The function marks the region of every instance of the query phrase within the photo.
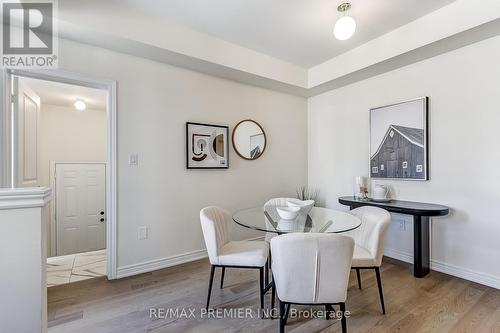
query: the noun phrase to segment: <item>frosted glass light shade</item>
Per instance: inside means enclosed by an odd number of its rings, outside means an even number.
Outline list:
[[[80,111],[82,111],[86,109],[86,103],[83,101],[78,99],[78,101],[77,99],[74,103],[75,110],[76,109]]]
[[[337,20],[337,21],[334,28],[334,33],[335,37],[339,40],[346,40],[352,37],[356,29],[356,23],[354,19],[352,17],[348,16],[344,16]]]

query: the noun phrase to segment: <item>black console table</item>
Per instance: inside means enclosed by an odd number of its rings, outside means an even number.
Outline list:
[[[373,206],[382,208],[388,211],[402,214],[413,215],[414,257],[414,276],[420,278],[428,274],[430,270],[430,250],[429,217],[434,216],[446,216],[449,212],[449,208],[445,206],[440,205],[416,202],[393,200],[389,202],[378,202],[361,200],[357,200],[353,197],[339,197],[339,203],[349,206],[352,209],[363,206]]]

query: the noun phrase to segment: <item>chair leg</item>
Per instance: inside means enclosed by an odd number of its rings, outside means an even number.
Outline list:
[[[359,268],[356,268],[356,270],[358,285],[359,289],[362,289],[361,279],[360,270]]]
[[[280,329],[280,333],[284,333],[285,331],[285,320],[286,308],[285,310],[286,305],[284,302],[280,301],[279,300],[280,307],[280,311],[279,315],[280,319],[279,323]]]
[[[341,319],[342,333],[347,333],[347,320],[345,314],[346,308],[345,303],[340,303],[340,309],[342,317]]]
[[[276,292],[275,287],[274,281],[270,282],[272,283],[271,296],[271,309],[274,309],[275,303]]]
[[[378,288],[380,299],[382,309],[382,313],[385,315],[386,313],[384,301],[382,285],[379,267],[375,267],[376,276],[377,280]]]
[[[268,266],[270,271],[271,269],[272,258],[271,255],[271,250],[269,247],[268,260],[269,265]]]
[[[288,319],[291,306],[291,303],[286,303],[286,306],[284,322],[285,326],[287,323],[287,321]]]
[[[209,283],[208,293],[207,297],[206,308],[207,312],[209,308],[210,296],[211,298],[211,293],[213,282],[214,275],[216,266],[212,265],[211,268]]]
[[[265,273],[264,271],[265,277],[265,285],[266,287],[269,283],[269,261],[266,261],[265,268]]]
[[[330,320],[332,316],[333,306],[331,304],[327,304],[326,306],[325,304],[325,318],[326,320]]]
[[[225,271],[226,267],[222,267],[221,279],[220,284],[220,289],[223,289],[224,279],[225,275]]]
[[[268,259],[267,264],[268,262],[269,277],[271,281],[273,278],[272,274],[272,270],[271,266],[272,262],[271,251],[269,247]]]
[[[263,313],[264,305],[264,287],[265,289],[264,282],[264,267],[260,267],[259,270],[259,278],[260,292],[259,290],[260,296],[260,303],[261,313]]]

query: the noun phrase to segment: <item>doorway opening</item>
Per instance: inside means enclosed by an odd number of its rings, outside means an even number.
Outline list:
[[[116,276],[116,84],[112,81],[97,81],[57,71],[31,72],[8,71],[6,74],[10,99],[11,148],[10,175],[11,187],[49,187],[53,190],[49,212],[45,218],[48,222],[47,231],[47,287],[103,276],[113,280]]]

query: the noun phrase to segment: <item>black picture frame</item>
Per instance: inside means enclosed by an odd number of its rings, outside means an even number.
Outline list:
[[[229,127],[222,125],[211,124],[195,122],[186,122],[185,132],[186,134],[186,169],[229,169]],[[190,126],[197,127],[206,127],[206,131],[210,131],[210,128],[215,129],[222,129],[224,152],[224,163],[219,166],[214,165],[216,162],[209,163],[208,165],[203,165],[202,161],[192,161],[193,159],[191,155],[194,154],[193,145],[194,147],[194,138],[192,135],[190,138]],[[200,136],[209,136],[211,135],[205,134],[200,134]],[[192,152],[190,155],[190,149]]]
[[[370,124],[369,171],[370,178],[377,179],[413,181],[426,181],[430,180],[429,161],[429,97],[425,96],[405,101],[370,109]],[[398,119],[391,120],[389,116],[381,122],[385,124],[384,130],[385,135],[380,143],[374,137],[381,138],[380,126],[377,122],[375,113],[382,112],[394,112],[390,114]],[[405,138],[408,147],[404,147],[400,144],[391,147],[389,136],[392,128],[398,136]],[[398,113],[407,115],[412,113],[411,120],[402,119]],[[374,135],[375,129],[378,125],[378,135]],[[394,156],[389,158],[387,155],[392,152]],[[408,106],[414,103],[414,110]],[[413,121],[414,126],[410,125]],[[377,149],[373,149],[376,145]],[[399,123],[401,120],[403,124]]]

